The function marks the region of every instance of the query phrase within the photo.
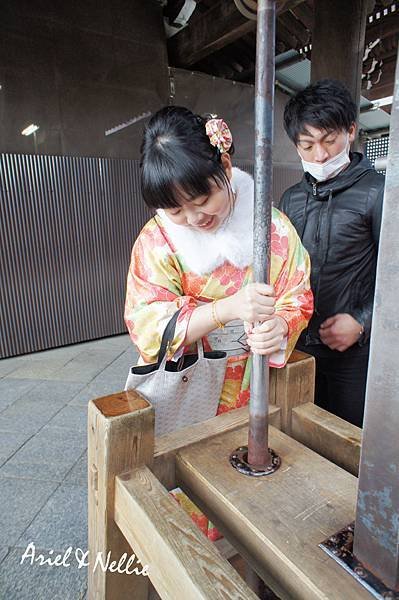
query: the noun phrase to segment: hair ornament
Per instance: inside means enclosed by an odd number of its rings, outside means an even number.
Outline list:
[[[212,118],[207,121],[205,125],[206,132],[210,140],[211,145],[217,148],[222,153],[228,152],[232,145],[232,136],[231,132],[229,128],[223,119],[216,118],[216,115],[212,115]]]

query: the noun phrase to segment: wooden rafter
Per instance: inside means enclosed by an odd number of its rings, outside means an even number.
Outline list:
[[[284,22],[279,19],[277,23],[276,32],[276,36],[277,40],[283,41],[287,48],[292,49],[298,50],[305,45],[286,25]]]
[[[280,15],[278,19],[277,28],[277,38],[278,36],[278,28],[282,25],[295,37],[297,41],[296,46],[294,46],[295,49],[304,46],[310,42],[311,32],[307,27],[303,25],[301,21],[296,18],[290,11]]]
[[[295,17],[298,20],[309,30],[311,31],[313,30],[314,16],[313,11],[307,3],[303,3],[289,10]]]
[[[168,46],[171,65],[189,68],[193,65],[200,70],[217,76],[244,82],[253,83],[255,68],[255,23],[245,19],[236,8],[233,0],[198,0],[198,7],[191,19],[189,26],[169,40]],[[392,67],[389,63],[392,56],[396,56],[397,42],[397,33],[399,29],[399,10],[367,24],[365,44],[370,44],[379,38],[380,42],[374,46],[363,64],[363,72],[366,73],[373,65],[373,60],[383,61],[383,65],[378,64],[376,68],[382,73],[369,76],[373,87],[366,91],[367,81],[362,82],[362,93],[370,98],[376,98],[386,95],[391,95],[393,86],[393,74]],[[309,44],[313,27],[313,0],[278,0],[278,13],[276,43],[276,53],[278,54],[290,49],[298,49]],[[383,2],[372,0],[367,10],[375,15],[383,6]],[[310,58],[311,50],[305,55]]]
[[[395,11],[387,16],[375,21],[371,24],[367,25],[366,30],[366,44],[373,41],[378,38],[383,39],[390,36],[397,36],[399,29],[399,12]]]
[[[256,25],[255,21],[247,20],[237,9],[233,0],[219,0],[214,6],[200,16],[179,33],[170,39],[168,46],[169,55],[172,63],[176,66],[187,67],[251,32],[255,31]],[[277,5],[278,15],[301,4],[305,0],[278,0]]]
[[[380,98],[392,95],[394,86],[394,71],[395,63],[391,62],[386,64],[382,69],[382,73],[378,76],[376,75],[370,79],[371,86],[369,90],[367,87],[368,83],[366,79],[363,79],[362,84],[362,94],[370,100],[377,100]]]

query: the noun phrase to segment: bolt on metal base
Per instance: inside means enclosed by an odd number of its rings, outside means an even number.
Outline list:
[[[347,526],[320,544],[319,547],[323,550],[338,563],[362,585],[376,598],[380,600],[399,600],[399,592],[387,587],[372,573],[364,567],[364,566],[353,554],[354,522]]]
[[[242,446],[232,452],[229,458],[230,464],[241,473],[248,476],[258,477],[272,474],[281,466],[281,458],[270,448],[268,449],[271,456],[271,463],[266,467],[249,465],[248,460],[248,446]]]

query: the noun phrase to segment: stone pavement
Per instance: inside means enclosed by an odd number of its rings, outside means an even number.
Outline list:
[[[123,390],[129,367],[137,362],[137,352],[126,334],[4,360],[0,360],[0,507],[0,600],[82,600],[86,598],[87,582],[87,568],[78,568],[77,560],[70,560],[70,567],[31,564],[32,549],[21,565],[22,556],[30,542],[34,544],[36,557],[40,553],[49,559],[65,552],[69,546],[87,551],[87,404],[90,399]]]

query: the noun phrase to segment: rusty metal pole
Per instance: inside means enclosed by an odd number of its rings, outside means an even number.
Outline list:
[[[366,398],[365,415],[363,433],[353,554],[388,587],[399,593],[399,369],[398,365],[399,347],[399,313],[398,308],[399,262],[399,210],[398,206],[399,190],[399,58],[398,54],[390,126],[390,139],[377,272],[375,297]]]
[[[254,281],[269,283],[272,194],[272,154],[274,109],[276,0],[258,0],[257,15],[256,79],[255,84],[255,193],[254,216],[254,250],[253,269]],[[271,462],[271,456],[268,449],[268,405],[269,371],[267,358],[257,355],[252,355],[251,389],[249,415],[248,460],[249,465],[267,467]]]
[[[276,0],[258,0],[257,6],[253,0],[234,0],[238,9],[249,18],[257,19],[257,32],[255,98],[255,184],[253,262],[253,278],[255,282],[269,283],[270,277],[272,199],[272,155],[274,108]],[[280,458],[268,445],[269,366],[266,357],[252,354],[251,388],[249,410],[249,425],[248,446],[241,446],[230,454],[230,462],[234,468],[246,475],[257,477],[273,473],[281,464]],[[257,13],[253,12],[253,7],[257,7]]]

